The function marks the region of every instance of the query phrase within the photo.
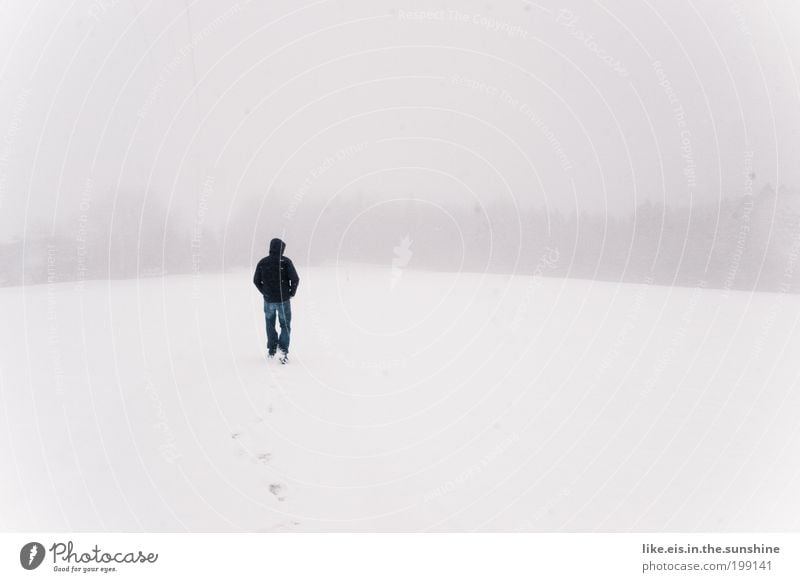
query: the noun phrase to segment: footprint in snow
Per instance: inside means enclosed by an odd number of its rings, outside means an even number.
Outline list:
[[[270,493],[274,495],[279,501],[284,501],[286,492],[286,486],[280,483],[271,483],[269,486]]]
[[[282,531],[290,531],[296,529],[300,524],[300,522],[295,520],[289,520],[280,522],[272,526],[258,530],[254,533],[266,533]]]
[[[231,433],[231,438],[235,443],[235,453],[237,457],[247,457],[251,462],[267,466],[272,458],[272,453],[268,451],[258,450],[258,445],[254,443],[251,436],[240,430],[237,430]]]

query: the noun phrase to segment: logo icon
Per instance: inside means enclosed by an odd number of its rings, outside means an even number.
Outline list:
[[[27,570],[32,570],[41,565],[45,557],[45,549],[43,545],[37,542],[29,542],[23,546],[20,552],[20,562],[23,568]]]
[[[403,270],[409,263],[413,254],[410,248],[413,241],[407,233],[397,246],[393,247],[394,257],[391,264],[391,275],[390,286],[393,291],[402,276]]]

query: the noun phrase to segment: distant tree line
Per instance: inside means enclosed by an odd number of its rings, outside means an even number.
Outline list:
[[[69,227],[52,232],[30,232],[25,237],[0,245],[0,286],[51,282],[215,272],[252,266],[265,253],[269,239],[278,235],[288,242],[287,252],[298,264],[322,264],[340,261],[369,263],[389,268],[397,262],[398,247],[409,268],[434,270],[532,274],[550,276],[716,288],[796,292],[800,287],[797,258],[800,253],[800,194],[786,188],[774,189],[766,185],[758,194],[681,207],[645,202],[626,215],[614,216],[584,212],[564,214],[535,207],[516,208],[499,202],[443,207],[420,200],[370,202],[363,193],[340,199],[336,204],[313,203],[283,204],[276,199],[251,197],[214,214],[215,208],[202,209],[191,219],[170,212],[156,200],[134,195],[98,202]],[[541,270],[541,260],[547,256],[547,269]]]

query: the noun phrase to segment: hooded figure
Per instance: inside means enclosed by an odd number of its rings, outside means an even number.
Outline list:
[[[290,298],[296,294],[299,282],[299,277],[291,260],[283,255],[286,245],[281,239],[273,238],[270,243],[268,256],[261,259],[258,263],[254,273],[253,282],[263,297],[267,331],[267,344],[269,356],[274,356],[277,347],[282,351],[281,363],[286,363],[289,346],[290,334],[291,313]],[[281,331],[279,338],[275,327],[276,318],[280,321]]]
[[[281,239],[273,238],[270,243],[268,256],[261,259],[256,268],[253,281],[259,291],[267,302],[280,303],[288,300],[295,295],[299,282],[299,278],[291,260],[283,255],[286,245]]]

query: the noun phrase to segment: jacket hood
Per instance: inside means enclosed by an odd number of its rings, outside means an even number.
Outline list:
[[[282,256],[284,252],[286,245],[280,238],[275,238],[270,241],[269,250],[269,255],[277,255]]]

